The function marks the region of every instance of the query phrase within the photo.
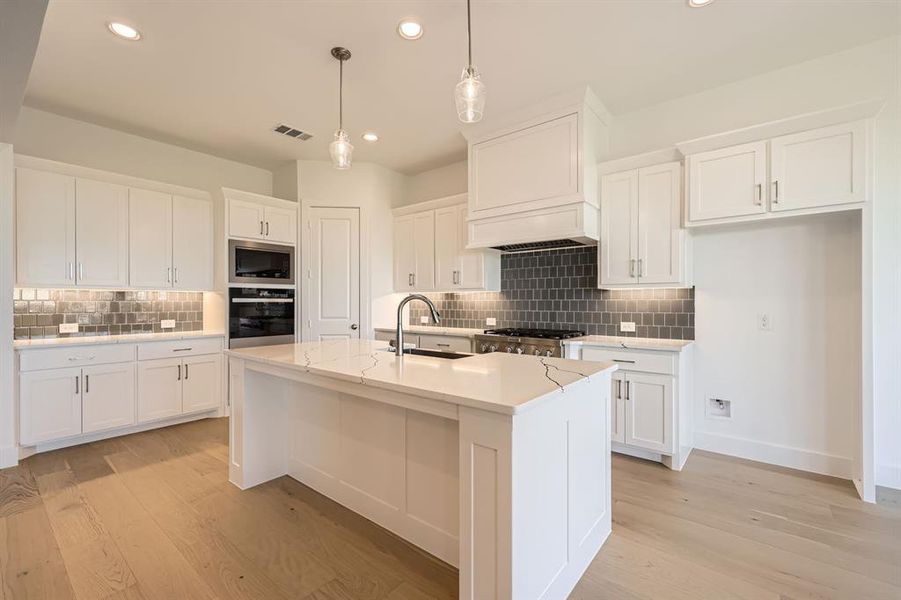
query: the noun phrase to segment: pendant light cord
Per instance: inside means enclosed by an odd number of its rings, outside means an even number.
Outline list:
[[[339,59],[339,130],[343,130],[343,64],[343,60]]]
[[[467,0],[467,24],[468,46],[468,71],[471,72],[472,70],[472,57],[471,34],[471,17],[470,0]]]

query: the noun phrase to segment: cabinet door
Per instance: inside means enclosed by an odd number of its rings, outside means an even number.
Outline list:
[[[265,223],[264,206],[255,203],[232,199],[229,202],[229,237],[234,237],[254,239],[264,239],[265,235]]]
[[[20,445],[29,445],[80,434],[82,427],[81,368],[65,368],[21,373],[20,378],[19,400],[20,426]]]
[[[413,288],[417,291],[427,291],[435,289],[435,219],[434,211],[413,214],[414,251],[415,267],[413,281]]]
[[[663,453],[671,453],[673,449],[672,421],[673,409],[673,378],[660,375],[629,373],[625,378],[623,395],[625,400],[625,424],[624,441],[628,445]]]
[[[138,361],[138,380],[137,384],[138,408],[138,422],[146,422],[182,414],[182,363],[180,358]]]
[[[288,209],[273,207],[265,207],[264,213],[265,227],[265,235],[266,239],[272,242],[289,244],[294,245],[297,243],[297,231],[296,227],[297,217],[297,211]]]
[[[599,248],[599,277],[601,285],[637,284],[639,176],[637,169],[625,172],[608,175],[601,177],[601,236]]]
[[[624,391],[624,382],[625,376],[621,373],[615,373],[612,377],[611,406],[611,440],[620,443],[624,443],[625,439],[624,435],[625,425],[625,403],[623,395]]]
[[[173,279],[175,289],[200,290],[210,290],[213,286],[213,212],[212,203],[207,200],[174,196],[173,201],[172,221],[173,239]]]
[[[460,286],[459,281],[459,256],[460,248],[458,242],[459,235],[458,214],[457,207],[453,206],[437,209],[434,214],[435,224],[435,268],[436,290],[449,290]]]
[[[565,198],[578,193],[579,142],[578,114],[572,114],[472,145],[470,171],[470,206],[474,212],[511,207],[517,208],[524,203]]]
[[[221,356],[216,354],[187,357],[183,360],[183,397],[182,406],[184,414],[219,408],[221,404]]]
[[[123,287],[128,285],[128,188],[117,184],[76,178],[76,245],[77,281],[79,286]]]
[[[766,142],[761,141],[692,155],[687,158],[689,173],[689,207],[688,222],[763,214],[767,211],[764,199],[766,184]]]
[[[83,368],[82,408],[83,432],[87,433],[131,425],[136,421],[135,373],[134,362]]]
[[[457,281],[459,282],[458,287],[465,289],[481,289],[486,287],[485,276],[485,250],[467,250],[468,236],[468,206],[464,204],[457,207],[457,239],[459,258]]]
[[[154,191],[130,188],[129,195],[129,280],[132,287],[167,288],[172,286],[172,197],[168,194]]]
[[[394,289],[398,292],[407,292],[413,290],[413,277],[415,272],[414,225],[412,214],[394,219]]]
[[[771,210],[784,211],[864,202],[866,198],[866,126],[863,121],[859,121],[776,138],[771,141]]]
[[[680,219],[681,195],[681,165],[677,161],[661,165],[639,169],[638,174],[638,256],[639,261],[637,269],[640,284],[672,284],[679,283],[681,278],[682,252],[682,235]]]
[[[75,285],[75,177],[23,168],[16,168],[16,230],[17,234],[16,271],[16,280],[19,285],[54,285],[70,287]]]

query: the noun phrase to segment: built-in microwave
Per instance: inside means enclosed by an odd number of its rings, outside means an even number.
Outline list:
[[[229,283],[251,285],[295,284],[295,248],[291,246],[280,245],[240,240],[229,240]]]

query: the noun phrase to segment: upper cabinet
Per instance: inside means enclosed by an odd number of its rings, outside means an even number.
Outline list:
[[[868,151],[868,125],[865,120],[846,123],[734,146],[690,154],[686,157],[689,199],[686,208],[686,225],[696,226],[846,209],[866,203],[868,192],[867,161]]]
[[[518,244],[570,239],[585,243],[598,240],[597,221],[598,206],[597,163],[607,151],[607,124],[610,115],[589,89],[583,88],[576,92],[549,99],[524,111],[505,117],[502,122],[488,121],[464,132],[469,142],[469,180],[467,244],[469,248],[503,247]]]
[[[212,288],[213,259],[213,205],[207,193],[28,157],[16,157],[16,281],[18,286],[68,287],[178,289],[203,290]]]
[[[646,167],[601,176],[601,238],[599,246],[599,287],[633,287],[639,285],[689,286],[687,264],[686,237],[680,223],[682,176],[682,168],[680,162],[669,162],[664,164]]]
[[[428,202],[395,210],[394,238],[394,276],[395,290],[399,292],[486,290],[500,290],[500,254],[491,250],[467,250],[467,215],[466,194],[456,196]]]
[[[292,245],[297,244],[297,203],[243,191],[223,188],[223,192],[228,208],[228,237],[233,238],[253,239]]]

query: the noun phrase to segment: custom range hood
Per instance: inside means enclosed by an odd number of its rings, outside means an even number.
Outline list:
[[[495,248],[507,253],[597,244],[599,233],[599,190],[597,164],[607,155],[609,113],[588,87],[584,87],[571,93],[554,97],[504,118],[488,120],[463,132],[469,143],[468,248]]]

